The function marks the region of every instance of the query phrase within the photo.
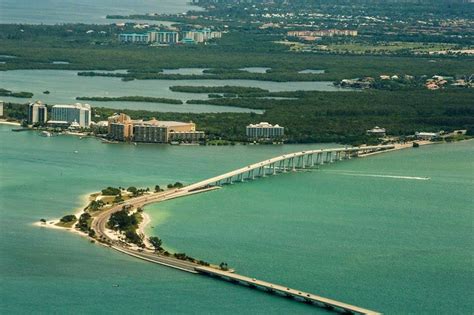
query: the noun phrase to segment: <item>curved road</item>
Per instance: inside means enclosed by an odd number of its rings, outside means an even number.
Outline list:
[[[112,214],[121,210],[124,206],[129,205],[135,207],[141,207],[146,204],[159,202],[165,200],[177,197],[181,193],[176,189],[174,189],[169,191],[151,194],[130,199],[123,203],[113,206],[113,207],[102,212],[92,218],[91,227],[96,233],[97,238],[104,240],[111,244],[110,247],[123,253],[148,261],[174,268],[193,273],[197,273],[194,268],[200,266],[200,265],[184,260],[180,260],[170,256],[159,255],[156,253],[145,251],[138,251],[130,248],[123,242],[112,239],[106,233],[108,220]]]
[[[151,252],[134,250],[129,248],[126,243],[111,239],[106,232],[107,228],[106,225],[110,216],[114,213],[121,210],[123,206],[142,207],[147,204],[159,202],[166,200],[203,192],[219,188],[210,185],[224,179],[248,172],[248,171],[270,165],[277,162],[307,155],[338,152],[376,151],[394,149],[394,145],[383,145],[379,146],[356,147],[348,148],[339,148],[303,151],[283,155],[249,165],[245,167],[214,177],[180,188],[146,195],[130,199],[120,204],[116,205],[92,218],[91,227],[96,233],[97,237],[111,244],[111,248],[135,257],[189,272],[196,273],[195,267],[200,267],[201,265],[167,256],[160,255]]]
[[[232,279],[250,286],[257,284],[270,292],[279,291],[289,294],[294,297],[300,297],[303,293],[299,291],[251,278],[212,268],[204,267],[198,264],[184,260],[180,260],[170,256],[166,256],[155,253],[150,250],[136,250],[132,249],[124,242],[112,239],[106,233],[108,220],[113,213],[121,210],[124,206],[141,207],[148,204],[216,189],[219,187],[209,186],[221,180],[242,174],[254,169],[265,167],[278,162],[314,154],[320,154],[330,152],[378,151],[382,150],[393,149],[392,145],[378,146],[355,148],[344,148],[304,151],[283,155],[244,167],[179,189],[173,189],[163,192],[154,193],[130,199],[120,204],[115,205],[108,209],[103,211],[92,218],[91,227],[96,233],[97,238],[110,244],[109,246],[118,251],[140,259],[170,267],[192,273],[202,273],[227,279]],[[366,314],[377,314],[379,313],[351,305],[322,297],[305,292],[305,299],[314,302],[351,313]]]

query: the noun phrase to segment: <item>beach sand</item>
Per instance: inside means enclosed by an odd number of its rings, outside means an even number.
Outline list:
[[[0,124],[8,125],[17,126],[21,126],[21,124],[17,122],[11,122],[4,120],[0,120]]]

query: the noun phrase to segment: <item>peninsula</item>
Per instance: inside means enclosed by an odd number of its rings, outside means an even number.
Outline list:
[[[157,237],[148,237],[142,232],[147,221],[141,214],[145,205],[218,189],[223,186],[235,182],[243,182],[278,174],[301,170],[318,168],[323,165],[360,156],[365,156],[408,147],[408,146],[381,145],[344,148],[339,148],[303,151],[279,156],[243,167],[239,169],[192,184],[185,186],[178,182],[174,184],[169,184],[166,191],[155,185],[154,193],[147,189],[139,189],[130,186],[127,190],[109,187],[96,194],[91,195],[84,210],[74,215],[69,215],[60,220],[47,221],[43,219],[37,225],[46,227],[65,228],[76,232],[80,231],[94,242],[96,241],[118,251],[137,258],[188,272],[214,276],[221,279],[245,285],[252,288],[259,288],[268,292],[278,294],[311,304],[325,307],[331,309],[360,314],[377,314],[376,312],[297,290],[236,274],[225,262],[215,265],[190,257],[183,253],[176,253],[172,254],[162,248],[162,241]],[[130,227],[123,236],[119,228],[124,225]],[[79,219],[77,224],[73,227],[77,215]],[[66,226],[63,221],[73,222]]]

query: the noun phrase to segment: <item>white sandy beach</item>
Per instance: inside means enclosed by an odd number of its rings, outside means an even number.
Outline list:
[[[8,125],[17,126],[21,126],[21,124],[17,122],[10,122],[2,119],[1,121],[0,119],[0,124]]]

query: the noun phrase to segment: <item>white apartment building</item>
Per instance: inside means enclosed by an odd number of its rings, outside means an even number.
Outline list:
[[[48,123],[60,123],[58,124],[65,123],[70,124],[76,122],[80,127],[87,128],[90,126],[91,120],[91,106],[88,104],[77,103],[73,105],[53,105],[51,113],[51,121]]]
[[[259,139],[274,138],[278,138],[283,137],[284,133],[284,127],[279,126],[278,124],[274,125],[272,125],[267,122],[261,122],[258,124],[251,124],[246,127],[246,135],[248,138]]]

